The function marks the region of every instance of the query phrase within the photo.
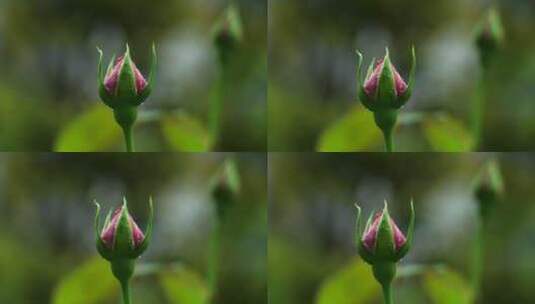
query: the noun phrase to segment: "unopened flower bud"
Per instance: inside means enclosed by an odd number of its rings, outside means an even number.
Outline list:
[[[389,286],[395,276],[396,270],[396,263],[404,257],[408,252],[411,246],[413,236],[414,224],[414,209],[412,200],[410,206],[410,217],[408,230],[406,235],[400,230],[394,221],[389,215],[386,200],[385,205],[382,210],[370,216],[363,233],[360,227],[360,217],[361,209],[357,206],[356,234],[355,235],[358,252],[364,261],[371,265],[376,279],[384,286]]]
[[[482,65],[486,68],[490,63],[497,52],[503,46],[504,40],[504,30],[500,15],[496,8],[490,8],[476,28],[475,35],[475,41],[479,52]]]
[[[212,195],[215,202],[219,217],[223,217],[230,205],[235,201],[236,197],[240,191],[241,185],[240,178],[237,166],[234,160],[228,159],[230,160],[226,160],[214,177],[212,181]]]
[[[126,199],[124,199],[122,205],[116,209],[113,213],[109,213],[102,228],[99,228],[100,206],[95,202],[97,206],[97,210],[95,222],[95,226],[97,237],[97,248],[102,257],[110,261],[118,259],[134,259],[140,256],[146,249],[150,241],[152,226],[152,200],[150,200],[150,217],[146,232],[141,230],[128,211]]]
[[[225,63],[229,60],[230,55],[241,42],[243,37],[242,23],[239,10],[235,5],[231,4],[224,12],[220,19],[216,23],[212,31],[214,42],[220,57],[221,63]]]
[[[152,51],[152,60],[151,71],[147,81],[139,70],[131,58],[129,47],[127,44],[125,53],[116,60],[112,59],[105,73],[102,64],[102,51],[98,49],[100,56],[98,71],[99,89],[100,96],[103,102],[114,110],[126,107],[134,107],[139,105],[146,100],[152,91],[153,79],[156,63],[156,54],[154,45]]]
[[[408,100],[412,93],[412,88],[414,80],[414,72],[416,59],[413,47],[412,52],[412,57],[411,70],[408,84],[401,76],[390,60],[388,49],[384,58],[370,64],[366,77],[362,83],[359,82],[360,77],[358,77],[359,97],[364,106],[373,112],[384,110],[396,110],[402,107]],[[358,64],[357,73],[360,74],[360,68],[362,60],[362,55],[358,52]]]
[[[482,217],[486,218],[487,216],[494,207],[496,203],[502,199],[504,194],[504,187],[503,180],[499,165],[497,161],[493,160],[485,164],[479,174],[476,178],[474,184],[474,193],[479,205],[479,210]]]

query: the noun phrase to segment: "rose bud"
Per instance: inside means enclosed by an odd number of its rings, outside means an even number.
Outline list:
[[[99,93],[101,98],[105,104],[114,109],[132,106],[137,106],[144,102],[150,94],[152,90],[153,80],[156,63],[156,56],[155,45],[152,49],[152,59],[151,70],[147,81],[131,59],[129,48],[127,44],[125,53],[115,60],[115,55],[112,59],[105,73],[102,64],[102,51],[98,49],[100,56],[98,71],[99,89]]]
[[[235,161],[231,159],[227,159],[213,178],[211,184],[211,194],[216,204],[218,216],[223,217],[229,207],[235,200],[240,191],[241,185],[239,172]]]
[[[374,59],[371,63],[364,81],[361,81],[360,72],[363,58],[361,54],[357,52],[358,63],[357,64],[357,94],[359,99],[366,108],[374,113],[375,122],[384,134],[386,147],[386,151],[393,151],[392,133],[397,120],[398,111],[408,100],[411,96],[414,82],[414,77],[416,62],[415,50],[413,46],[411,66],[408,83],[404,80],[391,62],[388,49],[384,58],[375,63]]]
[[[482,19],[476,28],[475,33],[475,39],[476,45],[479,51],[481,63],[486,68],[490,63],[492,59],[499,49],[502,48],[504,41],[504,30],[500,15],[496,8],[491,8]]]
[[[493,160],[486,163],[474,181],[474,194],[479,206],[480,215],[485,219],[487,216],[494,207],[496,203],[502,199],[504,195],[504,187],[503,180],[499,165],[497,161]]]
[[[374,112],[385,109],[395,110],[400,108],[407,102],[411,95],[413,86],[415,65],[416,60],[414,47],[412,50],[412,57],[411,70],[408,85],[401,76],[390,60],[388,49],[384,58],[376,62],[373,60],[368,69],[367,75],[362,83],[358,83],[359,89],[359,98],[365,107]],[[358,53],[358,61],[357,74],[360,74],[360,68],[362,60],[362,55]],[[357,81],[360,81],[360,77],[357,77]]]
[[[95,201],[97,211],[95,221],[95,226],[97,237],[97,248],[102,257],[110,261],[118,259],[134,259],[140,256],[146,249],[150,240],[152,228],[153,209],[152,204],[152,199],[149,200],[150,211],[149,222],[145,233],[141,230],[128,211],[126,199],[123,199],[123,204],[112,213],[108,213],[103,227],[99,229],[100,205]]]
[[[239,11],[235,5],[231,4],[224,12],[220,19],[215,24],[212,31],[213,39],[222,63],[226,63],[228,60],[231,54],[242,40],[243,36],[242,23]]]
[[[408,252],[411,246],[413,235],[415,216],[413,202],[410,203],[410,217],[408,230],[406,235],[400,230],[389,214],[386,201],[383,210],[371,215],[363,232],[360,227],[360,215],[361,211],[360,207],[356,205],[357,210],[356,231],[355,237],[359,255],[361,256],[363,260],[372,266],[374,275],[383,287],[389,286],[395,276],[396,270],[396,263],[404,257]]]

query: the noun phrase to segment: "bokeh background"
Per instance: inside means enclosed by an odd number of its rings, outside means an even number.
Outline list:
[[[410,48],[414,43],[417,54],[417,69],[414,95],[403,110],[396,138],[398,149],[408,151],[462,151],[470,149],[469,122],[471,106],[480,73],[478,54],[473,41],[474,28],[489,7],[495,5],[499,6],[505,28],[506,40],[505,47],[489,72],[488,106],[485,116],[484,137],[479,151],[523,151],[534,149],[535,124],[531,118],[535,112],[534,98],[535,58],[535,2],[524,0],[491,1],[487,0],[410,0],[406,1],[388,0],[337,1],[321,0],[294,1],[274,0],[270,2],[269,29],[269,79],[268,92],[269,146],[271,151],[312,151],[316,150],[339,151],[382,151],[382,142],[370,115],[356,101],[355,69],[356,63],[355,49],[359,49],[365,56],[364,70],[372,59],[384,56],[385,47],[389,47],[393,61],[403,77],[408,77]]]
[[[224,160],[230,157],[235,161],[241,177],[241,191],[220,222],[221,237],[219,287],[214,303],[267,303],[266,266],[267,227],[266,206],[266,156],[256,154],[150,154],[138,154],[134,156],[115,154],[3,154],[0,157],[0,303],[104,304],[119,303],[119,286],[110,271],[109,266],[96,252],[93,223],[95,213],[94,198],[100,202],[105,212],[121,203],[123,195],[127,197],[130,211],[143,230],[147,221],[149,195],[154,199],[155,217],[152,243],[137,264],[137,272],[133,282],[133,299],[138,303],[207,303],[207,259],[210,251],[209,241],[216,214],[211,192],[211,182]]]
[[[488,159],[497,159],[500,163],[506,190],[504,199],[489,216],[486,237],[487,248],[484,268],[482,298],[478,303],[532,303],[535,299],[532,282],[535,278],[535,241],[535,191],[533,187],[535,157],[531,154],[401,154],[388,157],[378,154],[316,154],[274,153],[268,157],[270,180],[268,256],[270,302],[283,304],[308,303],[365,304],[382,303],[380,292],[369,268],[357,255],[354,243],[355,219],[355,201],[362,207],[364,221],[373,210],[382,208],[384,199],[388,200],[390,213],[403,231],[407,229],[410,198],[414,198],[416,221],[413,247],[401,264],[395,285],[396,303],[418,303],[472,304],[470,281],[472,252],[477,211],[473,190],[473,180]]]
[[[266,66],[267,5],[265,0],[204,0],[190,1],[168,0],[143,1],[99,0],[54,0],[50,1],[30,0],[2,0],[0,4],[0,137],[0,150],[27,151],[73,150],[92,151],[122,151],[123,145],[120,131],[114,123],[111,111],[105,108],[98,99],[96,75],[98,57],[96,46],[103,49],[106,62],[114,54],[124,53],[125,43],[130,44],[134,60],[144,75],[148,74],[152,42],[156,43],[159,63],[155,90],[141,108],[142,112],[135,134],[139,151],[206,150],[209,102],[215,93],[220,67],[216,51],[212,42],[212,27],[227,6],[233,1],[239,8],[243,20],[244,39],[229,64],[227,95],[223,111],[221,138],[215,147],[209,147],[217,151],[265,151],[266,141]]]

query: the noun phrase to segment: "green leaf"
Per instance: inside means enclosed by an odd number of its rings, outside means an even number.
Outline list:
[[[448,268],[440,268],[442,269],[427,272],[424,276],[423,286],[431,301],[431,303],[438,304],[471,304],[474,300],[474,293],[468,282],[458,273]]]
[[[185,152],[203,152],[210,151],[212,144],[212,139],[210,134],[203,124],[198,120],[183,112],[179,112],[173,115],[165,117],[162,121],[162,131],[165,138],[173,150]]]
[[[112,110],[108,108],[100,102],[98,102],[83,113],[76,117],[61,130],[57,138],[55,145],[54,150],[58,152],[91,152],[107,150],[118,143],[122,143],[122,135],[120,127],[114,121]]]
[[[95,256],[87,261],[63,278],[56,287],[52,297],[52,304],[70,304],[74,303],[81,304],[101,304],[112,298],[119,290],[119,286],[112,275],[110,270],[109,263],[99,257]]]
[[[373,114],[360,106],[355,106],[346,114],[324,130],[321,134],[317,144],[317,151],[322,152],[342,152],[363,151],[380,143],[382,139],[381,133],[375,124]]]
[[[380,296],[380,286],[373,278],[371,268],[359,259],[356,258],[347,265],[326,279],[321,285],[316,298],[316,304],[329,304],[333,303],[340,304],[354,304],[367,303]]]
[[[165,272],[160,274],[160,283],[164,291],[169,303],[184,304],[205,304],[209,302],[209,291],[202,277],[196,272],[190,269],[181,266],[172,272]]]
[[[424,121],[423,128],[426,138],[434,151],[445,152],[466,152],[471,150],[474,145],[474,141],[470,133],[460,121],[448,115],[438,115],[440,116],[435,116]]]

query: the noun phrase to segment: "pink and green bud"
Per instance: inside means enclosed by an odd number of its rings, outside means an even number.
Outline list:
[[[139,70],[131,58],[129,47],[127,44],[125,54],[116,59],[112,59],[108,67],[106,73],[102,66],[102,52],[99,48],[100,57],[98,71],[99,94],[103,102],[114,110],[122,108],[134,107],[139,105],[145,101],[151,93],[153,85],[153,80],[156,64],[156,53],[154,45],[152,51],[152,58],[151,71],[147,80]]]
[[[222,63],[226,63],[230,55],[241,42],[243,38],[243,28],[239,10],[236,5],[232,4],[224,11],[224,13],[215,24],[212,31],[213,39]]]
[[[474,181],[474,193],[478,203],[481,216],[484,218],[489,214],[494,207],[496,203],[503,199],[505,189],[501,172],[498,162],[493,160],[486,163]]]
[[[220,217],[223,217],[230,205],[234,203],[241,189],[241,182],[239,173],[236,162],[232,159],[227,159],[215,175],[211,182],[212,196],[216,204],[217,212]]]
[[[405,256],[409,250],[411,245],[413,232],[414,220],[414,210],[413,203],[410,204],[410,218],[408,231],[406,235],[400,230],[394,221],[390,216],[388,212],[386,201],[384,208],[370,217],[363,232],[359,229],[360,215],[360,209],[357,205],[357,224],[356,241],[359,253],[364,260],[370,264],[381,263],[395,263]]]
[[[404,80],[390,60],[388,49],[387,48],[385,57],[376,62],[373,60],[368,69],[367,75],[361,83],[360,70],[362,62],[362,55],[357,52],[358,57],[357,72],[358,95],[360,100],[366,108],[373,112],[385,110],[396,110],[402,107],[408,100],[411,96],[414,79],[416,60],[415,52],[413,47],[412,52],[412,57],[411,70],[408,83]]]
[[[153,215],[152,198],[149,202],[150,210],[150,215],[149,222],[147,226],[146,233],[142,231],[128,211],[126,199],[124,199],[122,205],[116,209],[113,213],[109,212],[102,229],[100,229],[99,216],[100,218],[100,206],[96,201],[97,211],[95,221],[95,226],[97,238],[97,248],[100,254],[106,259],[110,261],[120,259],[134,259],[140,256],[146,249],[149,243],[152,229],[152,221]]]
[[[475,41],[479,51],[481,61],[483,66],[487,67],[498,50],[503,47],[505,35],[503,26],[499,12],[496,8],[490,8],[486,14],[477,26],[475,32]]]

